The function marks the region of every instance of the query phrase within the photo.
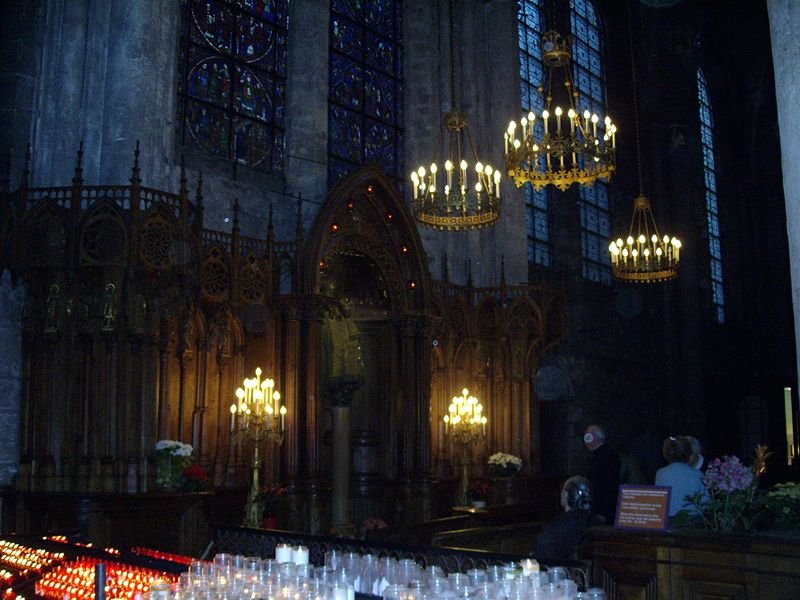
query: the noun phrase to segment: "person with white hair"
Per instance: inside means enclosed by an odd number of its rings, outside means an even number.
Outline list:
[[[692,451],[688,464],[697,470],[701,470],[704,462],[704,458],[701,445],[698,439],[692,436],[685,436],[691,445]]]

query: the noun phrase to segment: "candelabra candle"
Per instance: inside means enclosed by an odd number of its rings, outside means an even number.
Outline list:
[[[268,378],[261,380],[262,371],[260,367],[256,369],[254,378],[245,378],[241,387],[237,388],[235,394],[237,402],[231,405],[230,410],[231,416],[230,431],[234,432],[237,426],[237,415],[241,432],[248,432],[250,424],[254,428],[251,432],[254,436],[259,436],[265,433],[269,434],[276,428],[273,419],[280,417],[280,430],[281,434],[284,428],[286,409],[281,404],[281,395],[275,388],[274,379]]]
[[[445,434],[451,434],[456,437],[476,435],[480,426],[485,436],[485,428],[487,420],[483,413],[483,407],[476,397],[470,395],[468,388],[463,388],[461,396],[454,396],[448,408],[448,412],[443,418],[445,425]]]

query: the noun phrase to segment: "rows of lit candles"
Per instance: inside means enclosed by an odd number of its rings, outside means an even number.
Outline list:
[[[56,553],[41,549],[29,547],[5,540],[0,540],[0,565],[10,568],[23,574],[31,572],[38,572],[45,568],[57,563],[65,558],[63,553]]]
[[[577,166],[575,142],[586,143],[599,147],[600,143],[598,136],[597,127],[601,119],[596,113],[592,113],[587,109],[581,114],[570,107],[565,116],[569,123],[569,138],[567,138],[566,127],[562,128],[563,109],[558,105],[554,110],[555,122],[555,132],[552,131],[551,114],[547,109],[543,110],[539,118],[543,125],[543,136],[540,141],[545,147],[546,152],[547,168],[552,168],[549,143],[568,139],[573,169]],[[535,138],[534,130],[537,119],[536,113],[532,111],[521,118],[520,123],[522,134],[521,139],[516,138],[517,124],[513,119],[509,124],[504,136],[505,154],[508,155],[510,145],[516,152],[525,144],[525,150],[538,154],[541,149]],[[615,134],[617,129],[608,115],[603,120],[605,127],[602,138],[605,143],[611,142],[611,148],[615,148]],[[565,169],[565,160],[564,153],[559,154],[560,169]],[[584,142],[579,142],[578,131],[583,138]],[[599,157],[595,157],[595,161],[599,161]]]
[[[280,431],[283,432],[285,427],[285,416],[287,412],[285,405],[281,405],[281,393],[275,389],[275,381],[269,377],[261,381],[262,369],[258,366],[255,371],[256,377],[244,379],[242,387],[237,388],[235,393],[237,402],[232,404],[230,408],[231,418],[229,431],[234,432],[237,427],[237,417],[239,429],[246,431],[249,421],[254,420],[257,427],[263,422],[267,431],[271,431],[273,418],[280,417]]]
[[[461,431],[470,430],[474,430],[480,425],[484,436],[486,433],[486,425],[488,421],[487,417],[483,413],[483,406],[475,396],[470,395],[468,388],[463,388],[461,396],[454,396],[448,409],[448,413],[444,415],[443,420],[445,424],[445,434],[450,433],[450,428],[454,429],[452,433],[456,434]]]
[[[53,570],[43,574],[40,580],[36,582],[35,591],[38,596],[56,599],[94,599],[96,566],[101,562],[106,565],[106,598],[131,598],[149,591],[154,583],[161,582],[172,583],[178,580],[178,576],[151,569],[132,567],[125,564],[103,561],[96,558],[82,557],[59,566]]]
[[[476,178],[474,189],[479,200],[482,193],[500,199],[500,189],[501,173],[490,166],[477,161],[475,165]],[[422,165],[411,173],[414,200],[429,193],[434,201],[438,187],[438,167],[435,162],[430,165],[429,173]],[[464,199],[464,206],[466,211],[466,198],[469,185],[468,180],[468,162],[463,159],[459,162],[455,189],[453,185],[453,179],[456,172],[456,165],[449,159],[444,162],[446,184],[444,186],[445,197],[449,197],[456,190]]]
[[[644,234],[640,234],[637,239],[630,235],[623,243],[622,237],[609,244],[609,251],[611,255],[612,265],[617,265],[621,263],[626,266],[636,267],[638,263],[642,262],[642,267],[647,267],[652,259],[659,265],[663,260],[668,264],[679,262],[681,243],[677,238],[665,235],[660,239],[654,233],[648,241]]]

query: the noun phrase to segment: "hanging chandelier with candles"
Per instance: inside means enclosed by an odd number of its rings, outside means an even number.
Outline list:
[[[545,69],[544,82],[537,90],[543,97],[544,110],[538,115],[532,111],[520,119],[519,127],[515,121],[511,121],[504,135],[506,171],[518,187],[530,182],[536,191],[550,184],[565,192],[574,182],[588,187],[598,179],[609,181],[616,168],[616,127],[609,116],[601,116],[579,107],[579,95],[572,82],[570,41],[551,29],[542,36],[542,56]],[[554,95],[553,82],[562,79],[567,102],[565,106],[553,106]]]
[[[632,24],[629,1],[628,9],[634,114],[639,192],[633,203],[633,213],[627,236],[618,238],[609,244],[613,276],[619,281],[637,283],[652,283],[666,281],[677,278],[680,259],[681,241],[673,236],[660,234],[655,221],[650,202],[643,192],[639,126],[639,111],[637,89],[637,82],[632,35]]]
[[[680,240],[668,235],[660,236],[651,208],[650,201],[640,190],[640,194],[634,200],[634,210],[628,234],[624,240],[620,237],[609,245],[614,277],[620,281],[646,283],[665,281],[677,278],[681,244]]]
[[[479,159],[469,131],[466,116],[456,106],[455,33],[454,2],[449,0],[450,24],[451,109],[445,114],[434,157],[431,163],[417,167],[411,174],[413,189],[413,210],[416,220],[422,225],[433,229],[456,231],[485,228],[494,225],[500,214],[500,187],[501,173]]]

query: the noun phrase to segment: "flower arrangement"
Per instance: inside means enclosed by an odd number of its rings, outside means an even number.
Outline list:
[[[724,456],[711,462],[703,478],[708,494],[707,500],[700,494],[689,497],[690,502],[695,506],[706,528],[719,531],[748,530],[752,529],[757,512],[755,499],[758,487],[758,478],[766,471],[766,461],[772,453],[764,446],[758,445],[755,450],[755,456],[751,467],[745,466],[737,456]]]
[[[184,468],[181,474],[182,483],[181,484],[181,488],[187,491],[195,492],[201,490],[208,480],[208,474],[198,463],[191,463]]]
[[[161,440],[156,443],[155,449],[156,461],[156,487],[163,489],[176,489],[182,486],[184,469],[190,465],[193,452],[193,446],[174,440]]]
[[[362,540],[367,536],[367,532],[378,529],[383,529],[387,528],[387,524],[380,517],[376,517],[370,516],[363,520],[360,527]]]
[[[193,452],[193,448],[190,444],[186,444],[179,441],[171,440],[161,440],[156,443],[155,448],[157,455],[165,455],[188,458],[192,456]]]
[[[511,476],[519,474],[522,468],[522,459],[514,455],[499,452],[490,456],[488,460],[488,466],[489,474],[493,476]]]
[[[487,481],[483,480],[476,480],[471,483],[469,491],[469,499],[474,502],[479,501],[486,501],[489,491],[489,485]]]
[[[785,529],[800,529],[800,483],[789,482],[776,484],[773,488],[768,491],[764,500],[765,504],[767,508],[773,516],[775,526]]]
[[[261,488],[259,495],[263,508],[263,512],[266,514],[271,514],[276,512],[281,498],[286,495],[287,491],[285,487],[280,483],[275,483]]]

